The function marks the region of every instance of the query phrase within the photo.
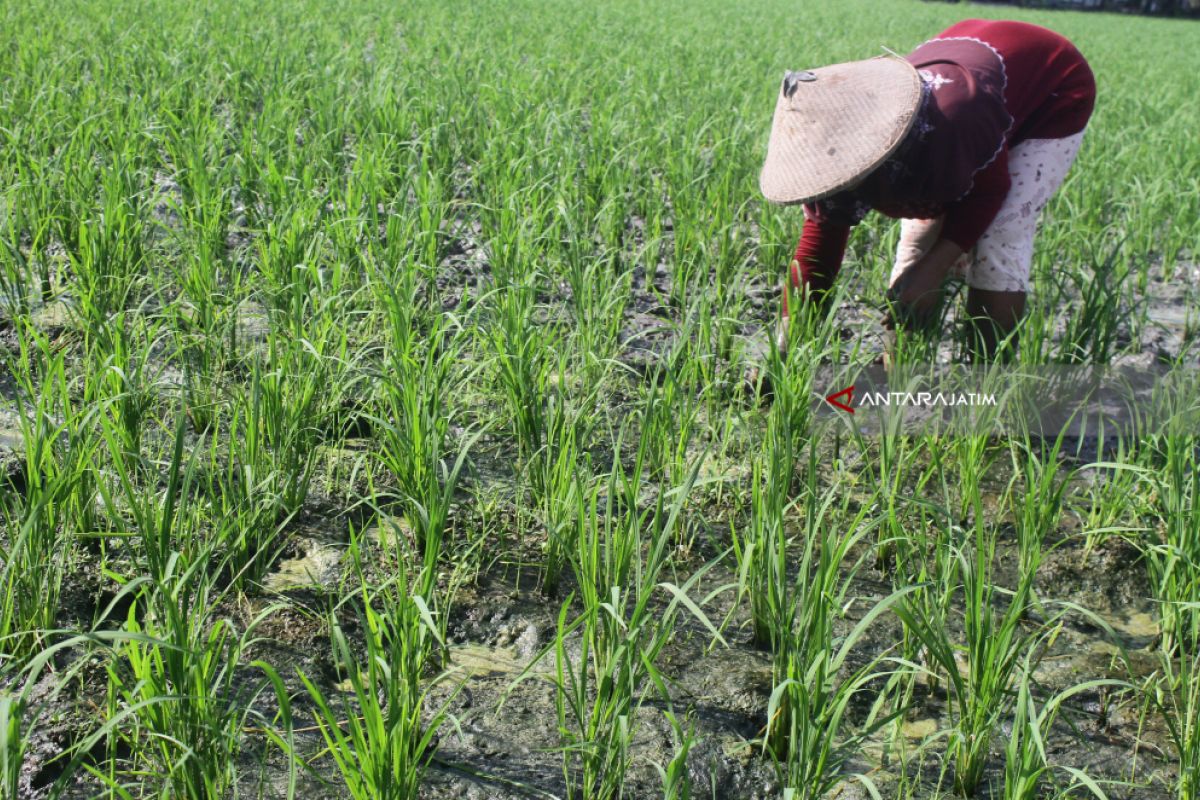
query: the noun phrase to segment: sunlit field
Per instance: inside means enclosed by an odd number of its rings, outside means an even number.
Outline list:
[[[862,435],[847,416],[820,415],[819,366],[877,360],[885,284],[899,228],[879,215],[855,229],[832,314],[795,313],[786,362],[767,347],[802,213],[763,202],[756,183],[783,71],[909,50],[960,18],[1012,16],[1050,26],[1074,40],[1097,73],[1098,105],[1075,167],[1043,218],[1019,363],[1195,367],[1200,356],[1200,23],[904,0],[437,3],[103,1],[4,5],[0,36],[0,798],[787,798],[1200,798],[1200,454],[1193,431],[1165,428],[1115,442],[1014,433]],[[960,358],[962,311],[951,305],[940,341],[909,337],[900,350],[916,361]]]

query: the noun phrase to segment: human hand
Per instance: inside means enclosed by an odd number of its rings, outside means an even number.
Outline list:
[[[889,314],[884,327],[891,328],[897,323],[908,328],[924,329],[935,323],[942,303],[944,281],[952,265],[963,253],[953,242],[942,240],[937,243],[920,259],[909,267],[892,285],[887,292]]]
[[[789,264],[787,276],[780,286],[782,301],[781,314],[776,326],[774,337],[774,343],[781,360],[786,358],[789,349],[790,329],[790,307],[789,298],[795,290],[799,272],[799,263],[794,258]]]
[[[884,323],[885,329],[892,330],[898,325],[910,329],[924,329],[930,326],[935,318],[940,305],[941,295],[941,283],[933,284],[922,276],[907,274],[886,291],[887,307]]]

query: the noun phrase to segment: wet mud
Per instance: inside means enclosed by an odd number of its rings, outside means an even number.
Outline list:
[[[491,565],[453,597],[444,674],[434,699],[443,698],[454,724],[444,725],[422,796],[434,799],[564,797],[567,793],[555,709],[551,652],[560,600],[545,598],[522,572],[502,562]],[[772,677],[769,654],[754,646],[744,610],[734,610],[732,592],[725,592],[705,609],[714,620],[731,615],[722,645],[691,617],[681,616],[659,664],[671,694],[639,708],[633,762],[624,793],[627,798],[661,797],[661,781],[654,765],[667,765],[678,746],[664,711],[672,710],[691,724],[697,738],[687,760],[695,798],[765,798],[779,796],[777,774],[753,741],[763,730]],[[1114,535],[1093,546],[1064,528],[1062,541],[1046,554],[1035,589],[1042,603],[1069,601],[1092,615],[1069,613],[1036,675],[1039,689],[1049,694],[1086,680],[1113,678],[1139,684],[1158,670],[1156,612],[1136,548]],[[335,499],[317,497],[287,532],[288,542],[257,592],[230,602],[225,612],[244,624],[269,605],[280,604],[258,627],[259,640],[245,660],[267,659],[298,693],[300,670],[334,694],[339,690],[337,668],[328,655],[327,613],[344,594],[351,522]],[[1131,698],[1094,693],[1077,696],[1049,736],[1048,754],[1053,762],[1085,769],[1096,778],[1134,782],[1134,786],[1111,790],[1110,797],[1158,798],[1174,772],[1164,731]],[[38,710],[23,779],[28,798],[42,797],[56,776],[56,757],[88,736],[104,703],[105,678],[98,658],[78,669],[66,692],[54,693],[55,674],[47,674],[32,694]],[[677,344],[679,310],[670,305],[671,277],[662,266],[650,274],[635,269],[618,341],[622,363],[644,376]],[[913,707],[904,715],[899,733],[917,755],[907,764],[858,762],[884,791],[915,780],[933,796],[941,774],[936,743],[950,724],[944,696],[918,686]],[[1186,288],[1163,280],[1148,288],[1144,355],[1157,359],[1196,358],[1195,307]],[[476,228],[460,224],[436,284],[445,308],[452,309],[488,286],[488,260]],[[63,623],[80,629],[113,624],[123,611],[110,605],[118,590],[84,557],[78,580],[63,597]],[[0,491],[20,491],[23,439],[15,408],[19,398],[9,376],[0,370]],[[261,736],[249,735],[242,789],[266,797],[284,797],[286,766]],[[734,333],[747,341],[761,341],[776,313],[777,288],[764,281],[743,286],[746,314]],[[867,569],[854,578],[853,603],[837,627],[843,636],[870,604],[890,592],[889,576]],[[851,290],[851,300],[834,313],[848,335],[866,330],[864,347],[879,347],[878,310]],[[896,645],[900,625],[886,616],[873,627],[851,662],[862,663]],[[248,305],[239,312],[237,336],[251,345],[265,340],[269,318],[262,306]],[[57,335],[71,329],[70,310],[60,300],[37,310],[30,322]],[[393,537],[407,535],[402,519],[367,525],[367,547],[385,547]],[[725,548],[712,532],[677,569],[696,569]],[[318,775],[300,777],[301,797],[342,797]],[[362,457],[352,441],[322,452],[327,469]],[[1002,583],[1015,575],[1015,544],[1009,541],[999,554]],[[736,580],[728,561],[705,578],[710,589]],[[476,463],[471,480],[505,479],[504,468]],[[986,783],[1001,774],[1003,731],[997,735]],[[12,321],[0,319],[0,348],[16,351]],[[315,754],[323,746],[312,728],[297,733],[301,747]],[[88,796],[96,784],[81,775],[76,796]],[[300,725],[311,719],[299,698],[294,712]],[[272,700],[260,693],[263,716],[273,717]],[[59,669],[66,670],[79,653],[63,652]],[[840,796],[855,797],[860,790],[848,783]],[[547,302],[567,303],[566,290]],[[248,666],[245,680],[262,682]],[[1139,766],[1131,777],[1128,766],[1136,755]],[[532,555],[539,542],[526,541]]]

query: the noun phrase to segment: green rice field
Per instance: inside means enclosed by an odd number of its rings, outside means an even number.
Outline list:
[[[1042,219],[1018,364],[1109,365],[1196,373],[1200,345],[1200,22],[912,0],[505,2],[34,0],[0,5],[0,799],[551,798],[1200,799],[1200,448],[1193,428],[1167,425],[1115,440],[1013,431],[867,435],[822,405],[821,366],[874,363],[897,223],[875,214],[855,230],[831,314],[794,313],[787,360],[768,346],[802,213],[763,201],[756,184],[782,73],[912,48],[963,17],[1017,17],[1062,31],[1092,62],[1098,103],[1076,165]],[[961,358],[962,309],[951,303],[941,339],[903,338],[901,358],[945,364]]]

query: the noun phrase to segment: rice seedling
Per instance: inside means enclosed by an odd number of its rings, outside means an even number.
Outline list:
[[[208,111],[199,97],[180,98],[184,107],[168,111],[170,122],[161,141],[172,175],[178,186],[178,196],[172,199],[172,209],[179,217],[179,241],[188,257],[179,278],[181,286],[192,302],[202,309],[224,288],[237,285],[229,280],[234,274],[226,262],[230,205],[232,200],[228,177],[232,167],[231,161],[217,157],[223,138],[219,119]]]
[[[496,323],[491,327],[497,372],[521,458],[529,462],[543,449],[547,425],[546,410],[551,378],[554,373],[554,330],[536,321],[534,299],[538,277],[534,275],[498,287],[492,297],[496,305]]]
[[[43,485],[31,493],[20,516],[12,515],[6,510],[3,519],[7,533],[5,545],[0,546],[0,560],[4,566],[0,573],[0,587],[4,590],[0,603],[0,665],[7,666],[10,661],[21,662],[39,651],[45,644],[45,632],[54,629],[65,575],[68,567],[64,542],[59,538],[53,517],[54,502],[65,493],[62,482],[57,482],[48,487]]]
[[[1061,363],[1083,363],[1108,364],[1116,350],[1119,324],[1123,318],[1115,312],[1119,308],[1122,289],[1130,276],[1130,268],[1127,261],[1120,259],[1124,242],[1117,241],[1106,254],[1099,249],[1101,242],[1094,243],[1091,255],[1092,271],[1072,270],[1062,274],[1074,284],[1069,291],[1060,289],[1060,297],[1079,297],[1078,312],[1066,315],[1066,328],[1058,345],[1058,351],[1054,358]]]
[[[423,340],[418,339],[414,315],[416,286],[409,276],[400,287],[385,286],[379,290],[391,338],[380,379],[386,416],[374,419],[379,439],[379,460],[396,482],[395,499],[413,528],[425,561],[421,596],[429,596],[447,529],[447,524],[455,489],[469,449],[469,439],[461,444],[453,464],[446,463],[451,452],[449,392],[452,364],[464,346],[463,333],[438,316],[434,318]]]
[[[787,491],[792,482],[792,460],[776,457],[770,465],[757,461],[752,465],[751,488],[751,516],[749,529],[743,538],[733,533],[734,551],[739,563],[739,580],[749,600],[754,641],[761,647],[770,647],[776,634],[788,622],[782,617],[788,610],[786,600],[788,585],[787,535],[784,530],[785,513],[789,507]]]
[[[1157,710],[1166,724],[1170,741],[1180,762],[1175,789],[1176,797],[1187,800],[1200,796],[1200,630],[1200,554],[1197,550],[1196,520],[1200,518],[1200,478],[1193,441],[1190,436],[1167,435],[1160,439],[1158,456],[1164,461],[1160,471],[1153,473],[1156,503],[1160,509],[1161,528],[1141,547],[1159,611],[1160,625],[1158,656],[1160,671],[1146,686],[1146,702]]]
[[[1158,713],[1166,724],[1169,741],[1179,761],[1178,771],[1173,795],[1181,800],[1193,800],[1200,795],[1200,690],[1200,657],[1195,652],[1179,649],[1172,653],[1160,653],[1160,673],[1154,676],[1144,687],[1146,703]]]
[[[1081,520],[1085,533],[1087,550],[1091,551],[1111,535],[1121,533],[1137,527],[1133,523],[1133,508],[1127,499],[1134,496],[1145,477],[1147,470],[1130,462],[1131,458],[1121,458],[1125,454],[1122,449],[1112,461],[1090,463],[1081,468],[1081,475],[1090,473],[1086,497],[1070,503]]]
[[[764,454],[752,462],[749,530],[740,538],[733,529],[734,552],[739,565],[739,582],[750,603],[754,642],[760,646],[777,648],[776,637],[789,628],[793,608],[790,578],[789,537],[785,529],[786,515],[790,505],[797,460],[804,445],[809,413],[810,353],[807,348],[790,354],[786,362],[775,348],[770,348],[765,379],[770,381],[774,395],[767,423]],[[796,315],[789,320],[788,336],[795,336],[811,321],[809,316]],[[815,473],[808,476],[815,481]]]
[[[1152,477],[1162,530],[1159,535],[1145,544],[1143,551],[1155,596],[1159,603],[1162,633],[1161,649],[1169,654],[1180,648],[1193,653],[1200,644],[1200,616],[1194,613],[1193,604],[1200,600],[1200,540],[1195,534],[1197,521],[1200,517],[1200,471],[1190,439],[1177,436],[1166,436],[1161,439],[1162,468]]]
[[[886,429],[880,432],[876,446],[872,447],[862,435],[856,433],[857,444],[863,451],[872,453],[877,462],[871,475],[884,519],[879,531],[876,546],[876,566],[883,571],[894,573],[901,582],[908,573],[907,562],[915,549],[921,549],[928,528],[918,524],[915,528],[909,522],[910,510],[920,504],[912,502],[911,490],[924,493],[936,471],[932,468],[921,468],[920,461],[923,450],[919,440],[902,432],[903,421],[898,415],[885,420]]]
[[[637,664],[637,651],[631,648],[609,646],[606,650],[597,640],[604,610],[595,608],[577,619],[582,624],[581,647],[576,664],[566,650],[566,640],[576,627],[567,622],[569,603],[563,603],[556,632],[555,659],[556,707],[560,732],[564,740],[563,772],[570,797],[603,798],[619,796],[621,784],[629,766],[633,719],[640,701],[636,679],[644,676],[644,666]],[[601,671],[594,668],[591,660],[615,656],[624,658],[615,664],[604,661],[599,664]],[[613,599],[620,601],[621,593],[617,588]],[[589,695],[596,693],[595,702]],[[591,649],[598,645],[598,653]]]
[[[278,516],[285,516],[296,511],[305,500],[312,469],[313,452],[324,394],[328,387],[329,373],[323,356],[309,341],[284,344],[284,352],[279,352],[272,342],[263,362],[256,362],[252,368],[245,394],[235,399],[231,428],[239,435],[231,437],[237,444],[230,458],[245,475],[244,480],[267,496]],[[246,491],[248,497],[256,492]]]
[[[780,576],[785,586],[780,593],[781,611],[772,620],[773,689],[768,704],[762,747],[776,764],[787,798],[821,798],[849,776],[844,770],[864,741],[891,721],[898,712],[878,716],[873,710],[863,724],[851,728],[847,718],[851,705],[873,680],[886,677],[880,666],[886,654],[877,653],[852,668],[847,659],[873,623],[905,594],[897,591],[872,605],[848,632],[839,637],[834,626],[850,604],[851,577],[863,566],[863,556],[852,562],[851,553],[875,531],[868,507],[851,512],[849,497],[835,488],[821,492],[816,481],[815,459],[810,461],[798,512],[801,528],[796,574]],[[872,787],[869,777],[855,774],[855,778]]]
[[[879,534],[877,547],[883,547],[893,554],[895,567],[890,571],[893,590],[905,592],[905,602],[909,608],[920,609],[919,614],[945,630],[951,622],[960,574],[960,563],[954,549],[958,534],[951,520],[952,491],[946,479],[946,468],[940,440],[929,436],[923,449],[930,454],[929,461],[916,478],[915,485],[926,488],[923,499],[908,498],[895,518],[889,516],[881,525],[890,529],[889,535]],[[914,695],[918,677],[922,675],[928,692],[935,693],[941,685],[936,672],[923,672],[919,669],[900,667],[889,678],[890,708],[908,709],[914,706]],[[903,626],[896,660],[901,665],[932,664],[919,636],[907,626]],[[896,726],[890,745],[904,751],[901,726]],[[929,490],[936,477],[941,487],[933,491]],[[889,498],[879,501],[880,505],[893,503]],[[922,449],[914,447],[914,461]]]
[[[41,764],[40,774],[26,768],[32,766],[29,756],[36,753],[38,727],[47,722],[53,722],[56,703],[67,694],[88,660],[73,657],[81,646],[90,645],[94,640],[87,635],[53,636],[55,641],[18,668],[0,664],[0,796],[6,799],[23,797],[43,789],[52,797],[62,796],[61,788],[67,786],[77,773],[82,760],[77,747],[75,752],[69,749],[55,754]],[[52,782],[47,780],[46,775],[55,776]]]
[[[223,402],[222,389],[227,386],[231,376],[233,359],[232,344],[236,338],[238,306],[227,298],[218,296],[210,286],[196,292],[197,300],[188,299],[171,305],[169,313],[175,349],[183,374],[183,393],[190,425],[198,433],[207,432],[214,426]]]
[[[268,307],[289,315],[298,305],[305,305],[309,295],[309,281],[305,279],[311,274],[310,265],[322,240],[316,235],[319,210],[308,204],[280,210],[266,224],[261,236],[256,240],[256,262],[264,277],[264,286]]]
[[[664,800],[688,800],[692,795],[692,780],[688,765],[688,756],[697,739],[693,720],[680,720],[677,714],[670,709],[664,712],[670,724],[675,748],[674,755],[665,767],[659,764],[654,765],[662,781]],[[659,685],[659,695],[666,697],[670,695],[666,687]]]
[[[5,534],[0,540],[0,652],[0,667],[11,661],[22,662],[49,644],[44,633],[59,627],[55,624],[64,580],[70,568],[72,537],[95,530],[94,502],[97,494],[93,468],[100,442],[94,431],[103,407],[81,407],[72,399],[65,359],[55,352],[43,335],[31,334],[24,346],[16,369],[24,393],[17,417],[24,446],[22,491],[11,493],[6,485],[0,498],[0,518]]]
[[[987,436],[978,434],[953,437],[950,442],[954,456],[954,466],[956,470],[957,508],[957,521],[962,527],[973,526],[977,529],[986,517],[984,501],[986,494],[984,480],[990,466],[999,455],[990,444]]]
[[[532,467],[542,473],[532,481],[541,490],[536,496],[540,506],[540,518],[546,533],[542,572],[542,589],[547,596],[554,596],[558,593],[561,575],[576,545],[582,516],[580,509],[587,495],[587,463],[581,463],[580,440],[586,440],[586,431],[581,431],[582,425],[574,411],[565,408],[565,399],[555,396],[548,413],[551,419],[547,445],[537,457]]]
[[[138,564],[151,578],[158,579],[166,575],[173,560],[180,552],[190,559],[197,556],[202,546],[197,528],[203,512],[194,504],[193,489],[196,482],[199,464],[198,451],[194,451],[185,458],[184,448],[186,418],[179,414],[168,463],[167,485],[161,496],[147,492],[141,486],[138,475],[117,433],[110,428],[104,428],[102,432],[112,461],[115,487],[103,480],[97,487],[112,528],[105,535],[116,537],[136,537],[139,548],[137,552]]]
[[[212,580],[204,571],[205,559],[190,562],[174,553],[160,578],[142,585],[132,604],[107,667],[110,718],[118,718],[117,708],[128,709],[130,723],[114,729],[109,738],[109,770],[90,770],[114,792],[125,791],[122,781],[126,774],[152,776],[160,796],[220,796],[234,786],[243,731],[257,695],[263,688],[246,687],[239,674],[240,656],[252,645],[255,625],[275,610],[268,607],[242,631],[214,611],[221,598],[213,593]],[[127,769],[118,766],[114,755],[122,744],[134,755]]]
[[[614,586],[606,599],[585,609],[573,622],[567,622],[570,600],[561,609],[554,648],[557,717],[563,741],[563,768],[569,797],[594,798],[619,797],[631,762],[633,740],[637,730],[637,714],[656,684],[663,690],[654,659],[671,638],[678,605],[684,604],[717,633],[692,600],[686,599],[698,576],[679,588],[669,587],[673,596],[665,611],[656,612],[650,602],[653,586],[648,582],[660,576],[651,563],[642,584],[629,588]],[[668,768],[665,777],[669,792],[682,793],[686,762],[686,749]],[[574,631],[579,630],[580,649],[577,654],[566,649]]]
[[[1005,758],[1003,792],[1004,800],[1031,800],[1043,796],[1043,787],[1056,771],[1064,773],[1071,781],[1064,791],[1069,795],[1077,790],[1084,790],[1098,800],[1107,800],[1108,796],[1099,782],[1082,770],[1071,766],[1054,766],[1047,752],[1046,740],[1064,704],[1074,696],[1108,687],[1119,688],[1125,685],[1118,681],[1090,681],[1069,687],[1039,703],[1033,692],[1031,669],[1032,663],[1027,655],[1017,688],[1012,729],[1004,749]]]
[[[907,590],[901,620],[907,615],[923,620],[927,631],[941,631],[943,637],[948,636],[962,583],[964,524],[972,512],[977,520],[982,519],[982,499],[979,487],[979,460],[986,448],[981,437],[948,437],[944,439],[931,436],[925,440],[930,457],[927,467],[920,472],[915,485],[936,488],[936,493],[928,492],[923,500],[906,502],[904,520],[889,524],[897,526],[889,537],[879,537],[895,555],[896,568],[892,576],[893,587]],[[902,664],[923,665],[898,670],[891,679],[894,708],[907,708],[912,700],[918,676],[923,677],[929,692],[937,691],[943,682],[937,654],[930,651],[928,638],[918,628],[903,624],[899,659]],[[957,474],[952,468],[954,454],[959,467]]]
[[[1059,528],[1067,489],[1074,475],[1074,470],[1059,470],[1058,455],[1064,442],[1061,434],[1049,449],[1039,452],[1028,446],[1014,447],[1011,451],[1014,479],[1008,488],[1009,501],[1013,508],[1018,548],[1018,568],[1021,575],[1034,576],[1047,550],[1047,537]],[[1017,475],[1021,480],[1021,489],[1016,488]]]
[[[523,504],[523,492],[529,491],[528,503],[538,510],[537,516],[547,535],[541,581],[544,593],[553,597],[558,589],[559,578],[574,537],[575,470],[580,454],[579,442],[588,440],[588,421],[580,409],[586,408],[596,388],[585,386],[581,400],[571,397],[566,388],[576,379],[568,373],[568,354],[559,350],[563,342],[555,324],[538,320],[534,301],[539,277],[534,275],[513,284],[502,280],[491,296],[497,320],[493,328],[490,341],[497,381],[501,387],[518,456],[518,510]],[[518,533],[522,532],[526,522],[518,519]]]
[[[205,530],[197,530],[195,535],[221,549],[226,573],[221,579],[232,579],[239,589],[248,590],[257,584],[274,562],[282,546],[282,530],[291,518],[280,514],[278,494],[274,493],[276,474],[270,471],[270,465],[231,458],[224,461],[213,440],[205,451],[207,470],[195,479],[211,500],[199,516],[212,518],[198,520]],[[230,428],[233,432],[241,432],[240,420],[235,418]]]
[[[94,398],[86,398],[92,403],[107,403],[115,427],[119,432],[133,461],[140,459],[142,451],[142,436],[155,402],[155,368],[149,356],[165,337],[161,320],[149,319],[142,315],[128,315],[123,311],[90,328],[96,337],[90,344],[91,355],[89,360],[101,370],[101,376],[87,386],[97,394]]]
[[[22,773],[29,738],[26,719],[28,712],[28,704],[22,693],[15,692],[6,687],[0,689],[0,797],[15,798],[19,796]]]
[[[434,684],[422,684],[434,649],[445,646],[425,599],[411,590],[429,581],[408,575],[404,564],[385,582],[371,588],[362,572],[361,554],[356,543],[352,543],[350,554],[360,586],[349,598],[365,640],[365,652],[361,657],[352,649],[344,627],[333,617],[330,621],[333,653],[347,688],[339,697],[323,689],[308,675],[300,673],[306,691],[315,705],[315,720],[327,748],[320,754],[332,757],[347,793],[356,800],[404,800],[417,797],[423,775],[437,748],[439,731],[447,718],[445,705],[432,707],[429,700]],[[289,702],[285,694],[277,695],[282,705]]]
[[[46,175],[47,167],[40,154],[23,151],[12,167],[13,183],[6,197],[3,242],[4,248],[0,253],[0,288],[5,304],[15,316],[30,313],[35,299],[45,303],[50,301],[53,293],[50,262],[44,255],[52,234],[52,217],[49,210],[54,202],[55,188]]]
[[[701,463],[696,460],[683,484],[658,491],[652,504],[644,510],[640,508],[647,450],[644,435],[633,465],[628,471],[618,462],[603,483],[605,502],[600,505],[600,485],[586,487],[586,499],[576,507],[583,517],[572,561],[582,612],[573,620],[569,619],[573,597],[561,605],[553,649],[555,661],[555,702],[563,748],[563,769],[569,797],[594,798],[619,798],[631,755],[630,749],[637,726],[637,713],[648,693],[664,687],[655,667],[656,657],[671,638],[679,605],[683,605],[719,639],[720,634],[689,595],[709,569],[702,568],[680,587],[660,580],[668,564],[675,532]],[[671,594],[665,609],[654,602],[661,589]],[[576,631],[580,648],[577,654],[567,649]]]
[[[1027,631],[1023,625],[1030,605],[1036,564],[1019,575],[1016,588],[1010,592],[995,585],[993,575],[997,531],[981,520],[972,525],[970,540],[955,546],[954,555],[958,561],[961,589],[963,644],[954,643],[944,622],[910,603],[899,604],[895,611],[912,636],[921,642],[928,664],[925,670],[935,670],[946,685],[952,727],[947,744],[947,758],[954,766],[954,791],[965,797],[975,796],[1000,723],[1010,712],[1014,701],[1012,689],[1026,655],[1043,649],[1058,631],[1051,618]]]
[[[75,275],[76,303],[81,318],[96,323],[103,323],[111,314],[124,310],[134,294],[135,284],[141,280],[146,257],[144,229],[146,213],[139,207],[144,201],[134,170],[125,161],[134,158],[127,145],[125,151],[111,154],[113,162],[98,176],[89,176],[100,186],[101,207],[79,217],[76,246],[67,248],[69,264]]]
[[[616,353],[621,322],[630,294],[632,280],[630,271],[621,272],[613,256],[597,256],[592,250],[593,242],[580,231],[573,230],[573,217],[566,213],[561,215],[564,253],[557,272],[570,289],[570,307],[574,324],[563,333],[569,339],[582,386],[597,386],[612,369],[611,359]]]

